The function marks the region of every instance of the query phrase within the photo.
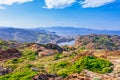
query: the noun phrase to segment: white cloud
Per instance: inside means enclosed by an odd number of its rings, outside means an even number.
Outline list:
[[[80,1],[80,5],[81,3],[83,8],[87,8],[92,7],[90,8],[98,7],[111,3],[117,0],[85,0],[83,1],[84,0]]]
[[[32,0],[0,0],[0,5],[11,5],[15,3],[18,3],[19,4],[31,1],[34,1]],[[6,9],[4,7],[0,7],[0,9]]]
[[[34,0],[0,0],[0,4],[8,5],[12,5],[14,3],[22,3],[32,1]]]
[[[43,7],[45,8],[52,9],[53,8],[57,9],[64,8],[70,6],[75,2],[77,1],[75,0],[45,0],[45,5],[47,5]]]
[[[53,9],[51,8],[60,9],[71,6],[72,4],[76,2],[81,4],[83,8],[87,8],[92,7],[90,8],[102,6],[113,2],[117,0],[78,0],[80,1],[76,0],[42,0],[45,1],[45,5],[44,8]],[[0,9],[6,9],[2,6],[7,5],[11,5],[15,3],[19,4],[27,2],[33,1],[35,0],[0,0]]]

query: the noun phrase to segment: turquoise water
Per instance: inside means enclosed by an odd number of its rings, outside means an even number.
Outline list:
[[[74,39],[73,41],[67,42],[58,43],[58,45],[67,45],[71,46],[74,45],[75,41]]]

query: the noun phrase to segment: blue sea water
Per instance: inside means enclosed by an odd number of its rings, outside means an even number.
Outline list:
[[[66,45],[70,46],[74,45],[75,41],[74,39],[73,41],[67,42],[58,43],[58,45],[63,46],[61,45]]]

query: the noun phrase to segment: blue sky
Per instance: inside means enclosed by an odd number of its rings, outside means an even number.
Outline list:
[[[84,28],[101,29],[116,30],[120,30],[120,0],[0,0],[0,26],[5,26],[20,27],[24,28],[41,27],[60,26],[71,26]]]

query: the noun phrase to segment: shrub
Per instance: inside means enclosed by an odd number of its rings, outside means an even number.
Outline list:
[[[60,54],[56,54],[54,57],[54,60],[59,60],[60,58]]]
[[[4,50],[6,50],[10,47],[6,46],[3,46],[2,49]]]
[[[3,45],[4,43],[4,41],[0,40],[0,45]]]
[[[58,68],[59,67],[62,68],[67,67],[69,63],[65,61],[62,61],[56,64]]]
[[[108,67],[106,67],[102,69],[103,74],[104,73],[108,72],[108,73],[112,72],[112,69]]]
[[[93,56],[87,56],[83,57],[77,61],[75,63],[73,66],[74,68],[79,69],[87,69],[94,72],[103,73],[110,73],[112,70],[113,69],[109,67],[113,64],[110,62],[110,61],[98,58],[97,58]]]

